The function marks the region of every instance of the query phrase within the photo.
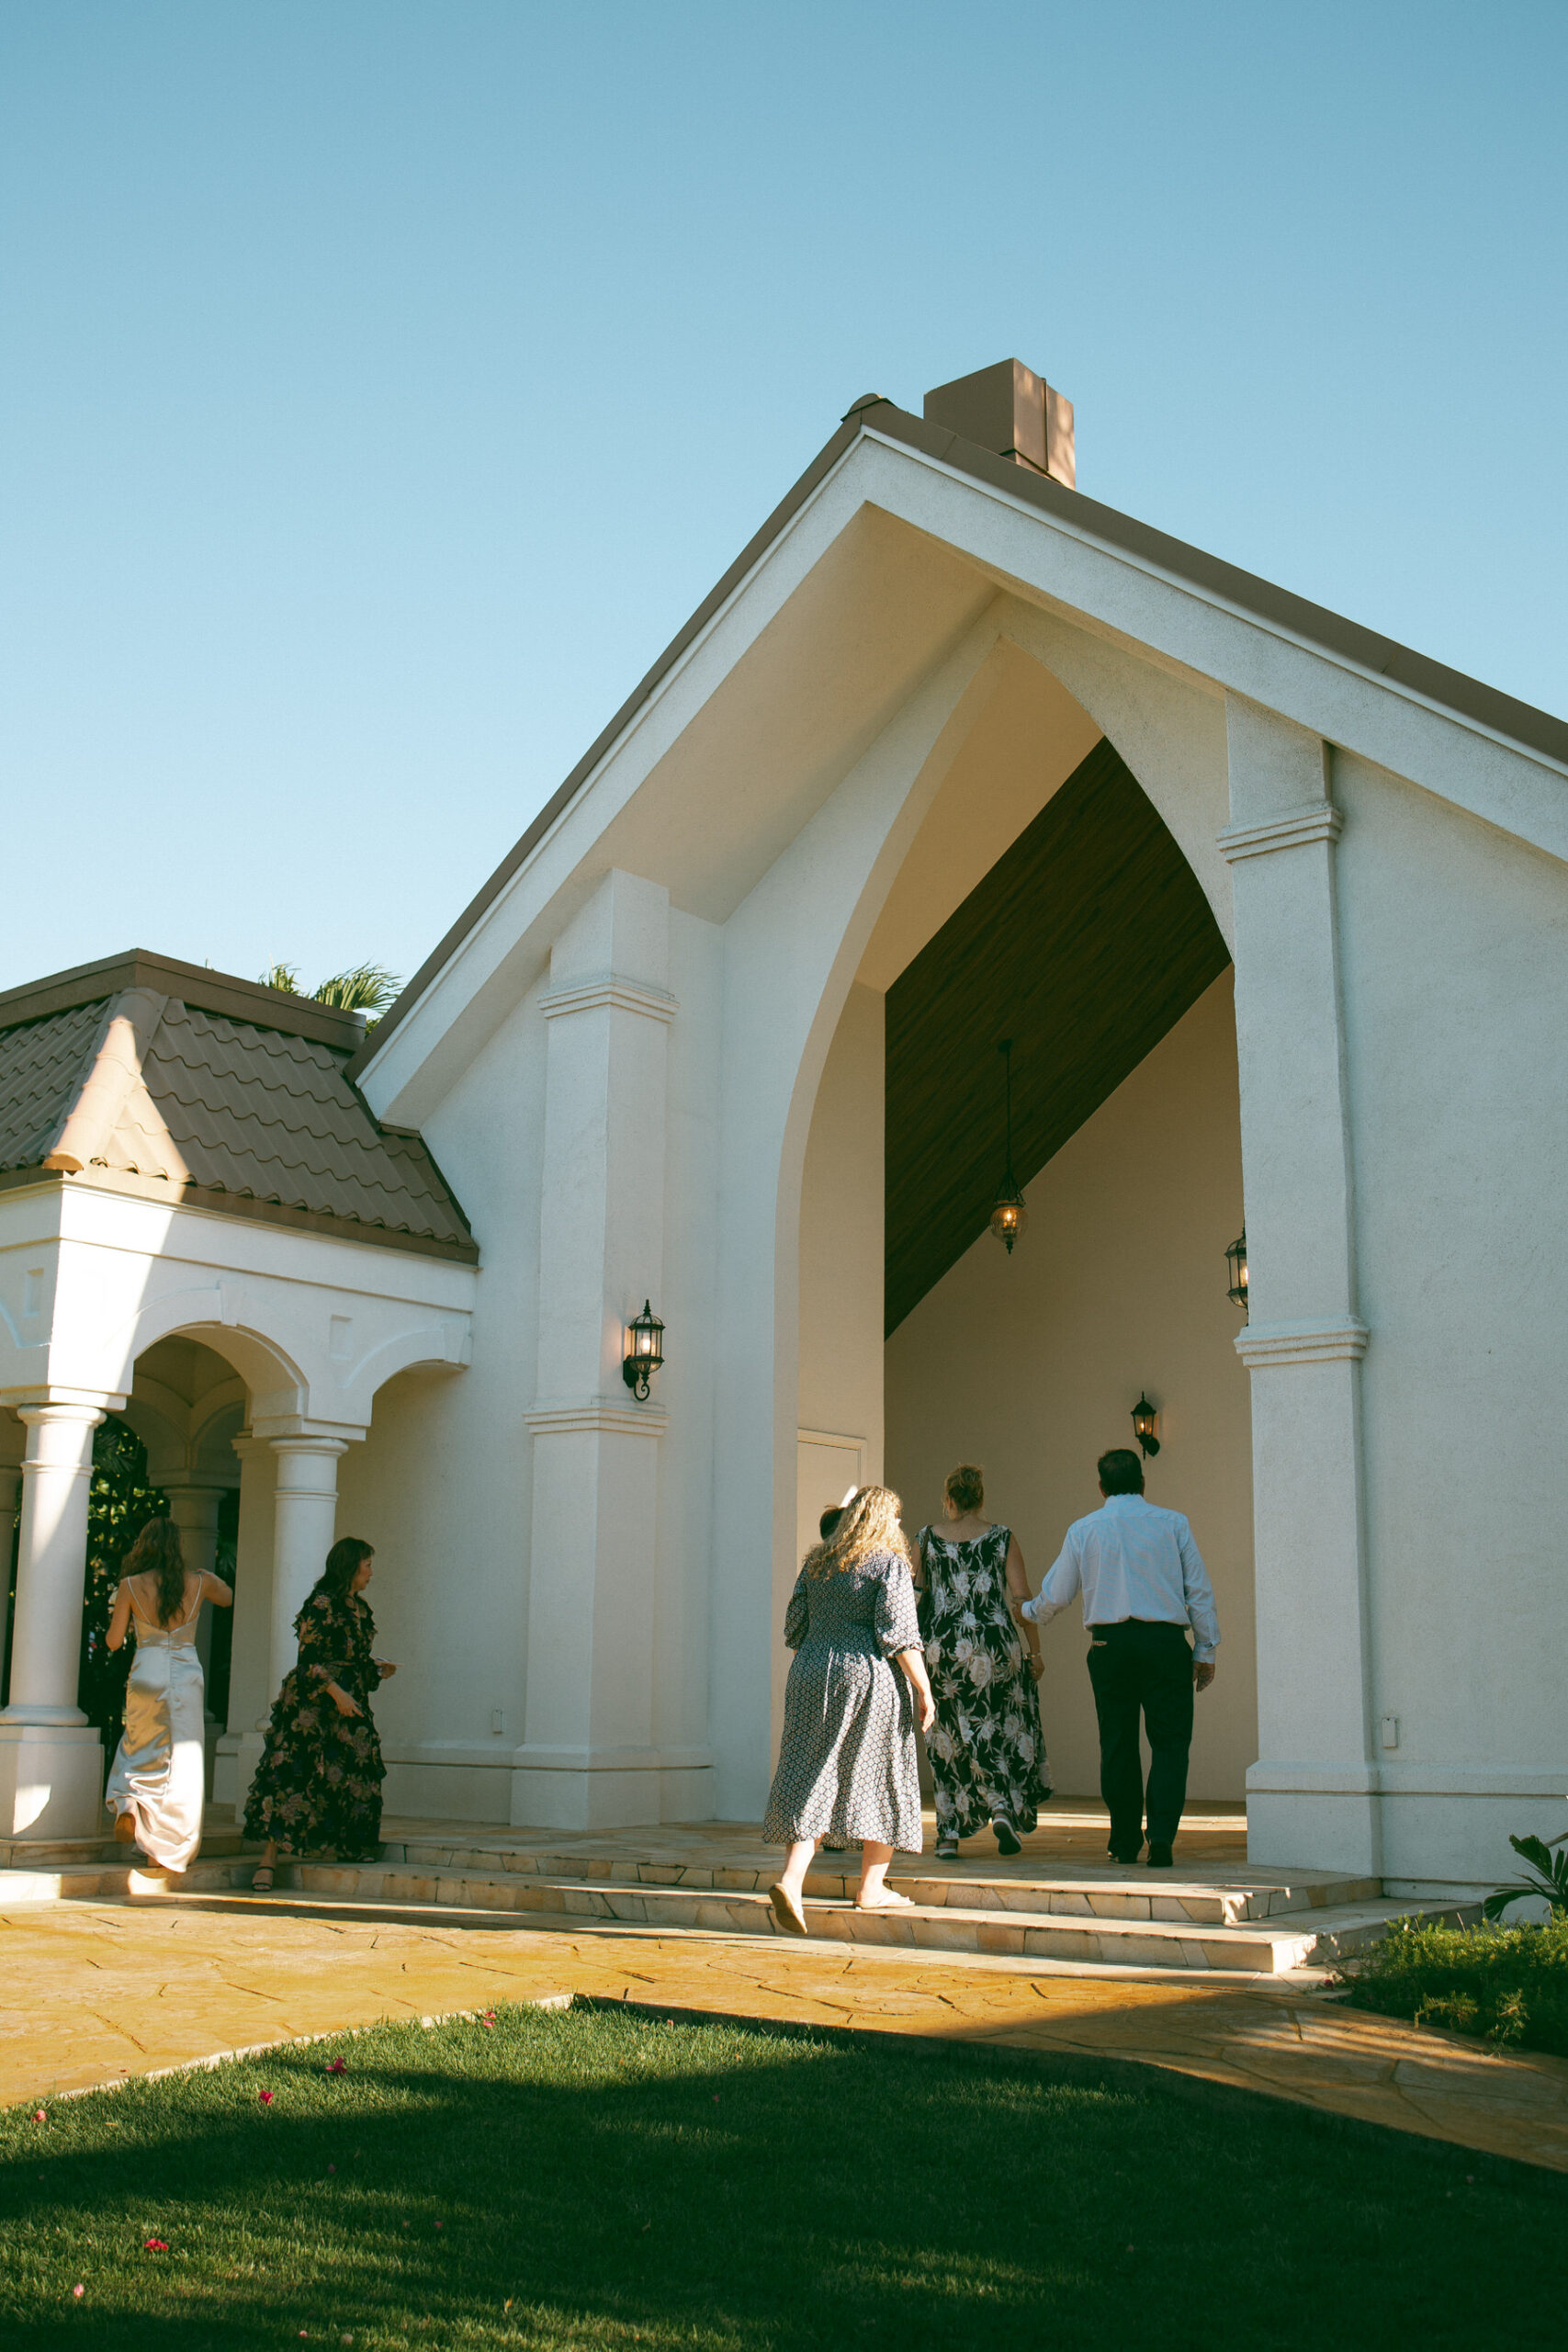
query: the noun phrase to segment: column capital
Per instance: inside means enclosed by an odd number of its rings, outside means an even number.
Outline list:
[[[267,1445],[280,1457],[291,1454],[312,1454],[340,1457],[347,1452],[350,1441],[324,1435],[308,1434],[286,1434],[267,1437],[260,1442]]]
[[[108,1396],[93,1397],[77,1392],[63,1396],[17,1404],[14,1408],[19,1419],[31,1428],[57,1424],[73,1424],[96,1428],[125,1400]]]
[[[341,1451],[352,1443],[363,1442],[368,1432],[369,1422],[312,1421],[309,1417],[292,1414],[259,1417],[245,1434],[273,1444],[310,1444],[336,1443]]]
[[[542,1400],[525,1411],[523,1419],[536,1437],[549,1434],[572,1434],[584,1431],[659,1438],[663,1435],[669,1420],[663,1407],[633,1405],[627,1399],[596,1397],[583,1400]]]
[[[546,1020],[604,1007],[642,1014],[666,1023],[673,1021],[679,1010],[677,1000],[669,992],[611,972],[552,988],[539,999],[538,1009]]]
[[[1328,801],[1318,801],[1258,824],[1227,828],[1217,836],[1217,843],[1227,862],[1231,863],[1317,842],[1336,842],[1343,830],[1344,813]]]
[[[1236,1352],[1249,1368],[1341,1360],[1359,1360],[1366,1353],[1371,1335],[1368,1326],[1357,1317],[1343,1317],[1290,1323],[1248,1325],[1234,1340]]]

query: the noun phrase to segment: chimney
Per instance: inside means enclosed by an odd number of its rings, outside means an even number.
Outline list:
[[[1076,488],[1073,404],[1017,359],[1007,359],[932,390],[924,397],[924,418],[1037,473]]]

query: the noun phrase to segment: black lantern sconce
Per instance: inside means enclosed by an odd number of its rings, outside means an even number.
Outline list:
[[[1003,1184],[995,1200],[989,1221],[989,1229],[1002,1243],[1010,1257],[1015,1241],[1024,1233],[1029,1212],[1014,1175],[1011,1154],[1010,1059],[1012,1040],[1003,1040],[998,1048],[1004,1058],[1006,1114],[1006,1159]]]
[[[1147,1400],[1146,1393],[1142,1393],[1132,1412],[1134,1433],[1145,1459],[1160,1453],[1157,1408]]]
[[[1231,1278],[1228,1297],[1246,1316],[1248,1306],[1248,1273],[1247,1239],[1245,1227],[1238,1238],[1224,1252]]]
[[[623,1376],[626,1385],[639,1400],[647,1401],[649,1396],[651,1376],[664,1363],[661,1343],[665,1327],[662,1321],[652,1314],[650,1301],[645,1300],[644,1310],[627,1325],[627,1350],[623,1365]]]

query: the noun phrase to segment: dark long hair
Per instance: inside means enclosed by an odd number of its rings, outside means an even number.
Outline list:
[[[186,1571],[179,1529],[168,1516],[152,1519],[142,1527],[122,1563],[122,1574],[128,1577],[146,1572],[156,1575],[157,1619],[164,1627],[173,1624],[181,1612],[184,1601]]]
[[[374,1555],[375,1546],[362,1539],[344,1537],[336,1542],[328,1554],[323,1570],[304,1604],[307,1609],[312,1600],[323,1595],[339,1603],[349,1599],[354,1577],[363,1561]]]

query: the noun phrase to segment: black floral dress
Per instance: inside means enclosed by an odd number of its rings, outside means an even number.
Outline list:
[[[936,1722],[925,1741],[933,1776],[938,1838],[969,1838],[1002,1813],[1020,1834],[1037,1826],[1037,1808],[1051,1792],[1036,1687],[1007,1600],[1006,1566],[1011,1530],[997,1524],[984,1537],[952,1543],[924,1526],[918,1539],[926,1593],[922,1613],[927,1628],[925,1656],[935,1702]]]
[[[368,1605],[355,1595],[338,1599],[320,1590],[310,1597],[298,1618],[299,1662],[285,1679],[273,1708],[262,1755],[245,1804],[244,1829],[251,1841],[274,1840],[297,1855],[333,1852],[344,1860],[373,1860],[378,1852],[384,1767],[378,1737],[368,1709],[381,1677],[371,1653],[375,1624]],[[324,1686],[333,1681],[362,1707],[358,1717],[342,1715]]]

